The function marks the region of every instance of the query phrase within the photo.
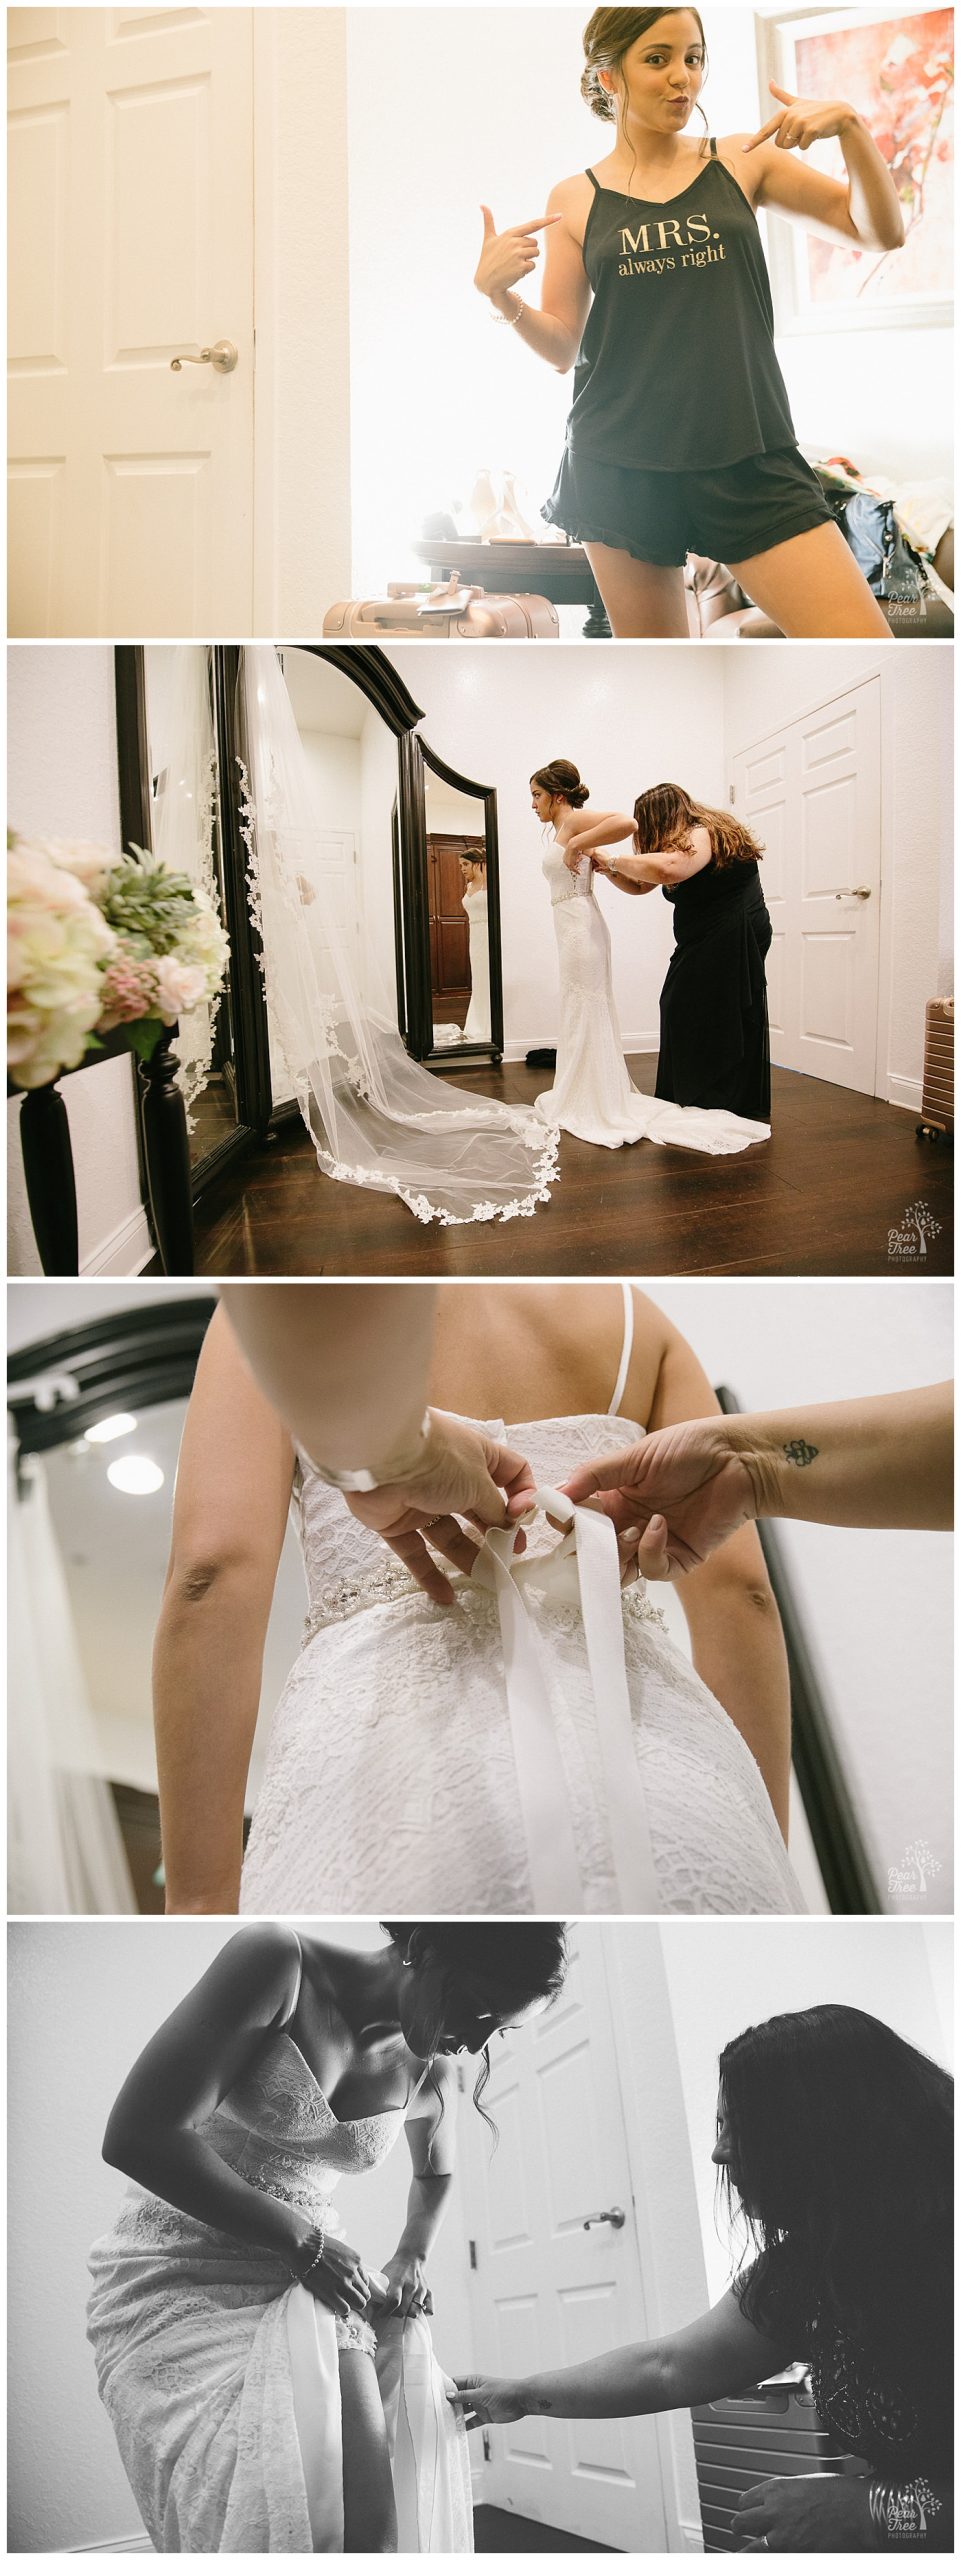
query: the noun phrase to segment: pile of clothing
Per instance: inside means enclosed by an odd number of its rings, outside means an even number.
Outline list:
[[[892,611],[925,616],[929,597],[953,612],[953,595],[934,565],[938,547],[953,521],[952,490],[947,480],[935,479],[897,483],[878,473],[866,476],[846,457],[832,456],[825,462],[811,455],[812,463],[836,518],[874,594]]]

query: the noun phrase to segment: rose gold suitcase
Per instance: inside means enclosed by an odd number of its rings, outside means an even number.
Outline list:
[[[409,637],[489,639],[529,639],[558,637],[559,627],[556,607],[541,595],[488,595],[481,587],[462,585],[456,571],[447,583],[426,589],[415,584],[389,583],[386,598],[339,602],[324,615],[323,637],[368,639],[380,632]]]

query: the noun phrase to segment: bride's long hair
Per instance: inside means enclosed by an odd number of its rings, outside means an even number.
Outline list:
[[[506,2011],[526,2009],[536,1999],[556,2000],[566,1979],[569,1956],[566,1927],[562,1922],[529,1921],[520,1923],[425,1923],[398,1921],[380,1923],[384,1932],[404,1955],[415,1931],[452,1979],[469,1974]],[[490,2075],[490,2048],[484,2045],[472,2103],[490,2129],[496,2146],[497,2128],[482,2102]],[[433,2082],[441,2104],[441,2119],[444,2111],[443,2089]],[[436,2056],[429,2057],[429,2078]]]
[[[677,848],[689,849],[690,828],[702,825],[709,834],[714,862],[719,870],[737,861],[761,860],[764,848],[745,825],[731,813],[694,802],[680,786],[664,782],[643,792],[635,803],[634,817],[641,855]]]

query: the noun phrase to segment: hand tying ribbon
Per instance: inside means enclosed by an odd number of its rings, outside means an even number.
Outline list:
[[[556,1488],[537,1487],[530,1496],[525,1522],[539,1510],[566,1528],[553,1555],[519,1560],[515,1553],[516,1526],[489,1529],[471,1575],[472,1582],[493,1591],[498,1603],[510,1724],[535,1911],[579,1913],[585,1906],[566,1781],[542,1658],[545,1630],[532,1617],[526,1594],[580,1605],[596,1721],[598,1751],[620,1910],[647,1914],[660,1908],[642,1780],[636,1754],[624,1652],[619,1549],[614,1525],[602,1512],[576,1507]]]

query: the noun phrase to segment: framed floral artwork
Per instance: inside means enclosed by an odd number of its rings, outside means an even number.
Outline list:
[[[835,246],[770,213],[769,249],[778,333],[899,325],[949,325],[951,318],[953,218],[953,9],[920,5],[901,15],[880,7],[784,10],[757,21],[761,123],[776,110],[767,84],[772,80],[801,98],[846,99],[863,117],[892,174],[902,207],[906,240],[899,250],[886,252]],[[845,177],[839,141],[814,145],[804,158],[831,176]]]

